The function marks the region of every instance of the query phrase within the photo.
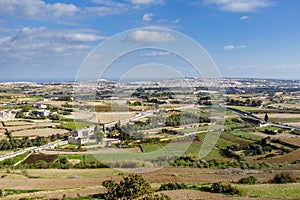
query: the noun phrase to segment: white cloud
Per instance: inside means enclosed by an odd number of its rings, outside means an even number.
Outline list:
[[[140,5],[153,4],[160,4],[164,2],[164,0],[130,0],[131,3],[136,5]]]
[[[0,3],[0,15],[10,15],[22,17],[38,17],[42,18],[49,17],[55,17],[55,18],[63,16],[68,16],[76,14],[80,9],[76,6],[72,4],[59,3],[51,4],[45,2],[41,0],[1,0]]]
[[[173,23],[178,24],[180,22],[180,18],[177,18],[177,19],[173,21]]]
[[[244,16],[240,17],[240,20],[248,20],[250,18],[247,16]]]
[[[98,4],[97,6],[85,7],[83,12],[87,14],[94,14],[99,16],[114,15],[120,14],[129,10],[130,8],[129,6],[123,3],[113,1],[109,0],[91,0],[95,3]]]
[[[84,9],[84,13],[88,14],[92,14],[100,16],[115,15],[123,13],[123,12],[128,10],[129,9],[125,6],[110,7],[104,6],[100,6],[102,7],[87,7]]]
[[[228,45],[224,47],[223,50],[228,51],[240,49],[244,49],[248,47],[244,45]]]
[[[64,54],[73,55],[80,53],[87,52],[92,49],[93,45],[85,44],[89,42],[94,42],[101,41],[107,37],[92,34],[87,31],[79,30],[65,31],[67,30],[50,30],[46,27],[38,27],[36,28],[24,27],[15,31],[13,36],[0,37],[0,57],[7,58],[19,57],[28,58],[31,56],[32,60],[38,57],[44,57],[50,55],[56,57]],[[61,55],[57,55],[58,52]]]
[[[142,18],[144,22],[145,21],[151,21],[153,16],[155,15],[152,13],[147,13],[145,14],[144,14]]]
[[[173,53],[164,51],[151,51],[153,52],[149,52],[145,54],[140,55],[143,56],[152,57],[161,56],[168,56],[175,55]]]
[[[251,12],[259,10],[257,9],[266,8],[272,6],[274,3],[270,0],[205,0],[203,1],[204,5],[213,4],[218,6],[221,10],[233,12]]]
[[[146,44],[151,44],[156,43],[167,42],[171,41],[175,39],[170,33],[162,32],[150,31],[142,30],[138,30],[131,33],[127,36],[127,40],[129,41]]]

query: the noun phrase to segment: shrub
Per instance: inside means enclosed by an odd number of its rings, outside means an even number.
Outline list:
[[[243,178],[239,180],[239,183],[242,184],[256,184],[257,180],[254,176],[248,176],[250,177]]]
[[[157,195],[148,195],[140,199],[141,200],[170,200],[172,199],[168,196],[164,194],[161,194]]]
[[[162,184],[159,189],[159,191],[170,190],[176,190],[185,189],[189,189],[189,188],[186,184],[182,183],[178,183],[176,182],[174,183],[170,183]]]
[[[291,173],[287,172],[281,172],[283,173],[276,174],[272,180],[269,182],[274,183],[280,184],[285,183],[291,183],[296,182],[296,178],[293,177]]]
[[[243,191],[240,190],[236,187],[230,184],[218,183],[214,183],[210,186],[203,186],[203,187],[199,189],[206,192],[219,193],[235,195],[244,195]]]
[[[119,183],[117,183],[113,180],[104,181],[102,184],[107,190],[107,192],[103,195],[104,199],[110,200],[119,199],[125,199],[129,200],[138,198],[148,194],[152,194],[152,190],[150,184],[145,181],[141,175],[129,175],[128,177],[124,177],[122,181]]]

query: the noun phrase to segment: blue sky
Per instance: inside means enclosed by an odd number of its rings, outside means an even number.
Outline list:
[[[149,0],[80,0],[76,1],[66,0],[0,0],[0,81],[13,80],[73,80],[81,64],[91,50],[106,39],[120,32],[135,28],[152,26],[173,29],[187,35],[195,40],[205,48],[217,65],[222,77],[242,77],[292,79],[300,79],[300,28],[299,24],[300,18],[300,1],[296,0]],[[171,56],[167,53],[155,53],[151,55]],[[118,70],[117,65],[114,70]]]

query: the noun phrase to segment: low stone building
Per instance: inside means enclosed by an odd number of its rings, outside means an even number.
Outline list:
[[[83,145],[85,144],[92,143],[96,143],[95,132],[95,127],[87,127],[82,129],[73,131],[72,136],[68,137],[68,142],[71,144]]]

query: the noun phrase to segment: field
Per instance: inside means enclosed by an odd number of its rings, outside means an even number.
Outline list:
[[[263,136],[257,135],[247,132],[238,130],[235,130],[230,132],[232,135],[238,136],[249,139],[254,140],[260,140],[264,137]]]
[[[255,198],[271,198],[290,199],[300,199],[300,183],[293,183],[291,184],[272,184],[252,185],[238,185],[238,188],[240,188],[246,192],[248,197]]]
[[[36,129],[24,130],[20,131],[12,132],[12,135],[15,137],[22,137],[29,136],[27,137],[36,136],[41,136],[45,137],[49,136],[53,134],[63,134],[68,132],[67,130],[59,129],[45,128],[43,129]]]
[[[290,144],[295,145],[299,147],[300,147],[300,137],[298,136],[299,137],[287,138],[282,139],[283,141]]]
[[[273,121],[274,118],[275,121],[273,122],[283,122],[281,123],[290,122],[300,122],[300,114],[283,113],[269,113],[268,116],[270,121]],[[266,114],[256,114],[255,116],[260,118],[263,119],[265,115]]]
[[[6,176],[0,180],[1,188],[4,189],[27,190],[47,190],[42,192],[36,192],[8,197],[6,199],[12,199],[16,197],[42,197],[46,198],[50,196],[53,197],[62,198],[63,194],[67,194],[68,197],[76,197],[77,193],[83,196],[84,195],[99,193],[104,191],[100,184],[105,180],[109,180],[111,179],[119,181],[125,173],[112,169],[88,169],[84,170],[76,169],[68,169],[64,170],[54,169],[27,169],[26,172],[27,176],[34,177],[37,178],[28,178],[24,176],[24,170],[13,170]],[[262,170],[248,170],[244,171],[240,174],[232,173],[221,173],[221,170],[190,168],[176,168],[168,167],[153,172],[142,174],[142,176],[156,188],[162,183],[175,182],[184,182],[190,184],[220,182],[230,182],[239,180],[241,178],[251,175],[255,176],[260,182],[268,181],[278,172],[266,173]],[[298,184],[280,185],[271,185],[267,184],[250,186],[246,185],[237,185],[247,192],[247,196],[256,197],[263,195],[269,198],[275,197],[267,195],[277,194],[282,195],[279,191],[275,192],[276,186],[282,189],[288,197],[298,198],[299,192],[299,182]],[[194,191],[169,191],[164,193],[168,194],[175,199],[185,199],[186,197],[195,198],[199,198],[203,196],[204,199],[248,199],[247,197],[243,198],[239,197],[230,197],[219,194],[206,193]],[[1,175],[7,174],[5,170],[0,170]],[[263,189],[268,188],[267,192],[263,193]],[[300,175],[299,170],[296,174]]]
[[[300,156],[299,158],[300,153],[300,149],[296,149],[298,150],[293,151],[290,153],[283,155],[278,156],[264,160],[265,162],[272,163],[281,163],[290,162],[290,163],[295,161],[300,160]]]
[[[74,130],[81,129],[85,127],[87,127],[93,125],[92,123],[80,121],[76,121],[74,122],[62,122],[61,127],[62,125],[62,128],[69,130]]]
[[[113,113],[115,112],[110,112],[108,113],[96,113],[96,116],[99,122],[104,123],[108,123],[115,122],[119,120],[122,120],[134,117],[137,114],[133,112],[119,112]]]
[[[10,131],[15,131],[27,129],[31,129],[43,127],[54,127],[60,124],[58,123],[54,123],[48,122],[42,123],[44,122],[36,122],[38,123],[33,123],[26,125],[16,125],[6,126],[5,128]]]

